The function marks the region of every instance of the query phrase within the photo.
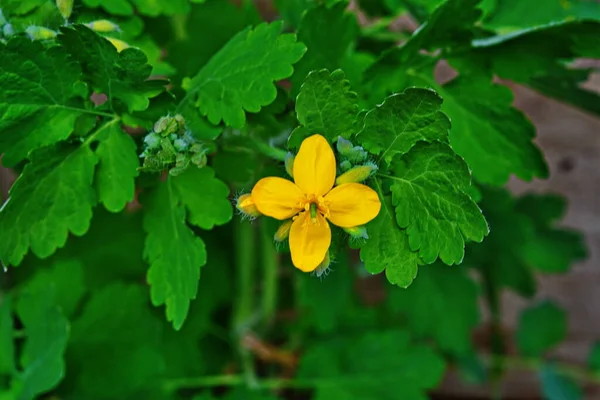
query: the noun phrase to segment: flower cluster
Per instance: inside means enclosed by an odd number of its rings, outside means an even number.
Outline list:
[[[304,139],[297,155],[286,159],[286,168],[294,181],[276,177],[269,177],[259,180],[250,193],[239,197],[237,204],[238,209],[253,217],[263,215],[284,221],[274,236],[276,241],[289,240],[290,249],[293,265],[304,272],[321,271],[329,265],[329,249],[331,242],[331,230],[330,223],[342,228],[355,237],[366,237],[366,231],[363,225],[375,218],[379,213],[381,205],[378,195],[372,188],[360,183],[366,179],[377,169],[375,165],[370,163],[350,167],[336,179],[337,172],[335,155],[327,140],[322,136],[317,134]],[[349,162],[349,154],[354,162],[366,162],[367,153],[341,138],[338,142],[338,152]]]
[[[148,133],[144,138],[144,150],[140,157],[144,159],[143,165],[140,170],[152,172],[157,172],[169,169],[169,173],[174,176],[183,172],[192,164],[198,167],[202,167],[206,165],[207,159],[206,155],[207,149],[199,142],[194,138],[186,127],[184,118],[179,114],[172,116],[161,117],[155,124],[152,132]]]

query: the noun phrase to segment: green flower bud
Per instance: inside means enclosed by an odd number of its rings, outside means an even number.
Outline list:
[[[191,162],[200,168],[204,167],[207,163],[207,157],[205,153],[196,153],[198,154],[194,154],[191,158]]]
[[[350,141],[340,136],[339,135],[336,145],[337,150],[340,154],[345,156],[348,152],[352,150],[354,146],[353,145]]]
[[[86,26],[96,32],[103,33],[117,32],[120,31],[119,26],[111,21],[104,19],[88,22]]]
[[[357,227],[343,228],[343,230],[347,233],[354,239],[367,239],[369,238],[367,232],[367,230],[365,226],[355,226]]]
[[[155,124],[153,128],[155,132],[160,134],[164,137],[174,134],[178,131],[178,124],[176,120],[172,117],[165,116],[167,117],[161,117]]]
[[[282,242],[286,240],[289,236],[290,230],[293,222],[292,219],[290,219],[285,221],[280,225],[278,229],[274,235],[274,240],[277,242]]]
[[[8,24],[4,25],[2,32],[4,37],[7,38],[8,38],[14,35],[14,29],[11,24],[7,23]]]
[[[184,133],[186,130],[185,120],[183,116],[180,114],[176,114],[174,117],[174,118],[178,125],[178,129],[180,133]]]
[[[174,167],[169,170],[169,174],[172,176],[176,176],[184,172],[188,167],[190,163],[190,158],[185,154],[180,153],[176,155],[176,162],[175,167]]]
[[[150,149],[154,149],[159,147],[161,139],[159,135],[154,132],[151,132],[145,136],[144,140],[144,144]]]
[[[352,167],[351,161],[345,160],[340,163],[340,167],[343,172],[345,172],[351,169]]]
[[[236,208],[246,217],[252,219],[262,215],[258,210],[250,194],[243,194],[237,198],[236,204]]]
[[[323,275],[327,275],[328,273],[331,260],[330,255],[328,250],[327,252],[324,259],[319,265],[313,272],[316,276],[320,278]]]
[[[119,39],[109,37],[105,37],[116,49],[119,53],[120,52],[130,47],[129,44]]]
[[[60,13],[66,21],[70,17],[72,13],[74,0],[56,0],[56,5]]]
[[[338,139],[336,147],[340,155],[346,158],[351,162],[357,163],[365,161],[368,157],[368,153],[360,146],[355,146],[349,141],[340,136]]]
[[[188,146],[188,142],[183,139],[179,138],[175,140],[174,140],[173,144],[175,149],[180,152],[184,151]]]
[[[288,175],[292,178],[293,178],[293,166],[295,158],[295,157],[292,153],[288,152],[286,155],[284,163],[285,163],[285,168]]]
[[[29,36],[31,40],[48,40],[53,39],[57,36],[57,32],[47,28],[39,26],[29,26],[26,30],[27,35]]]
[[[371,176],[379,168],[373,163],[369,163],[360,166],[356,166],[339,176],[336,180],[336,184],[339,185],[346,183],[358,183],[362,182]]]

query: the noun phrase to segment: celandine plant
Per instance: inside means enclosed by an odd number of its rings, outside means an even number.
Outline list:
[[[514,367],[540,374],[540,395],[550,400],[584,398],[584,389],[600,382],[600,345],[592,347],[587,365],[570,364],[548,354],[567,336],[567,312],[550,300],[535,300],[522,312],[515,334],[503,326],[500,296],[507,289],[529,299],[536,295],[536,273],[564,273],[587,253],[580,233],[557,227],[567,204],[556,194],[528,194],[517,198],[503,187],[512,175],[523,180],[548,177],[548,166],[534,141],[535,127],[512,104],[512,92],[493,78],[509,80],[598,115],[600,96],[579,87],[592,71],[573,67],[577,58],[600,58],[600,6],[580,0],[549,0],[522,13],[523,0],[408,0],[404,1],[280,0],[265,2],[214,0],[0,0],[0,152],[2,156],[3,204],[0,217],[0,399],[18,400],[39,398],[78,399],[422,399],[437,391],[447,371],[459,371],[464,380],[490,389],[490,395],[500,399],[503,375]],[[409,16],[421,26],[413,32],[397,28],[398,17]],[[443,67],[455,76],[442,84],[433,73]],[[491,318],[483,323],[479,310],[481,295]]]

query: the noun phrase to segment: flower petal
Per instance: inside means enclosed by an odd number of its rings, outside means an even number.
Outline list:
[[[293,174],[295,183],[306,194],[320,196],[324,195],[334,186],[336,171],[336,166],[335,157],[330,145],[324,137],[318,134],[305,138],[295,159],[293,166]]]
[[[259,211],[263,214],[281,220],[288,219],[295,215],[302,210],[302,203],[304,195],[300,188],[290,181],[279,177],[268,177],[262,179],[257,182],[252,190],[251,197]]]
[[[372,189],[365,185],[357,183],[347,183],[335,187],[324,197],[329,210],[328,219],[334,224],[343,228],[348,228],[363,225],[375,218],[379,213],[381,206],[378,194]]]
[[[292,225],[290,232],[289,241],[292,260],[295,267],[305,272],[310,272],[316,269],[325,258],[331,242],[331,232],[329,224],[322,215],[318,213],[315,221],[312,220],[309,212],[302,212],[295,220]]]

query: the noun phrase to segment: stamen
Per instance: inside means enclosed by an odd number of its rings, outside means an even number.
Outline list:
[[[311,203],[310,206],[310,215],[313,222],[314,223],[316,223],[317,211],[317,204],[315,203]]]

